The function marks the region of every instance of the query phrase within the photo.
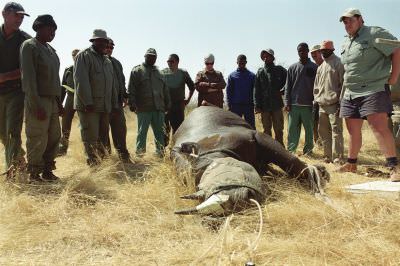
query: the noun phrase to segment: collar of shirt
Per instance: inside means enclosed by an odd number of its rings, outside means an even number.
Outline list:
[[[355,39],[364,33],[364,32],[366,28],[366,26],[364,25],[362,25],[354,36],[351,36],[347,34],[347,35],[344,36],[350,39],[350,40],[354,40]]]
[[[303,64],[299,58],[299,63],[303,65],[307,65],[310,61],[311,62],[310,58],[307,58],[306,62]]]
[[[2,24],[0,30],[0,35],[4,40],[8,40],[12,38],[16,33],[20,31],[19,29],[17,30],[7,37],[5,35],[4,28],[4,24]]]
[[[208,71],[210,70],[204,69],[205,73],[211,73],[209,74],[215,73],[215,69]]]
[[[243,72],[247,72],[248,71],[247,68],[242,69],[238,68],[237,67],[237,71],[243,73]]]

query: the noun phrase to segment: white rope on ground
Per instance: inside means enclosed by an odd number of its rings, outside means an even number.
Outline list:
[[[253,252],[257,249],[259,241],[260,240],[263,229],[263,218],[262,209],[258,201],[254,200],[255,199],[250,199],[250,201],[254,203],[257,206],[259,214],[259,230],[256,238],[254,242],[253,240],[253,247],[251,248]]]

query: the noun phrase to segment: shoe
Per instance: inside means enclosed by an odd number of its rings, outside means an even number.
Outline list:
[[[59,180],[59,176],[58,178],[52,171],[44,171],[42,174],[41,179],[46,182],[53,182]]]
[[[349,172],[356,173],[357,169],[357,164],[353,163],[350,163],[346,162],[346,163],[335,170],[335,172],[346,173],[344,172]]]
[[[39,174],[35,174],[31,173],[29,175],[29,183],[42,182],[43,182],[43,181]]]
[[[393,182],[400,182],[400,171],[399,166],[398,166],[391,168],[390,175],[390,181]]]

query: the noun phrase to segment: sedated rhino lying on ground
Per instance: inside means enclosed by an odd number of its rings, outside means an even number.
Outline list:
[[[304,187],[315,193],[319,192],[329,180],[330,176],[324,166],[309,166],[298,158],[287,151],[277,142],[269,136],[255,130],[241,118],[231,112],[212,106],[201,106],[192,111],[182,124],[173,137],[173,148],[170,154],[179,172],[190,169],[194,176],[197,192],[191,195],[183,196],[184,199],[199,199],[202,203],[194,208],[176,211],[175,214],[188,214],[223,215],[242,210],[251,204],[250,198],[261,202],[265,201],[265,194],[259,173],[263,174],[269,163],[277,165],[292,178],[297,178]]]

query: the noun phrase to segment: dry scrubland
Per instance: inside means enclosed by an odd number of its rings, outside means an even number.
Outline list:
[[[400,201],[370,196],[357,196],[345,192],[343,187],[348,184],[371,180],[361,174],[351,174],[341,175],[333,173],[327,192],[333,201],[334,209],[298,188],[295,182],[281,178],[268,182],[272,193],[262,208],[263,220],[261,238],[257,241],[260,220],[257,208],[236,214],[223,221],[218,229],[196,216],[176,216],[172,213],[175,209],[195,204],[178,199],[180,195],[191,192],[194,188],[184,185],[184,177],[175,172],[170,162],[157,159],[152,155],[154,148],[152,142],[144,159],[134,158],[134,166],[120,164],[114,155],[95,170],[86,166],[75,119],[69,155],[57,160],[57,173],[61,178],[61,182],[51,185],[31,185],[0,182],[0,265],[95,265],[242,265],[250,259],[258,265],[394,265],[400,263]],[[369,128],[365,127],[361,163],[371,165],[384,163]],[[129,133],[128,137],[129,149],[133,153],[136,127],[135,117],[128,114]],[[316,163],[321,156],[321,150],[317,149],[315,158],[305,158],[307,162]],[[335,168],[331,164],[326,166],[331,171]]]

